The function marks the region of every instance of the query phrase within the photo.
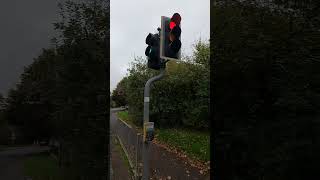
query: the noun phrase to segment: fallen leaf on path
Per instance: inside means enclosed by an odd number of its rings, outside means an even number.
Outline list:
[[[183,160],[185,165],[189,165],[198,169],[199,169],[201,174],[206,174],[210,169],[210,161],[204,162],[202,162],[193,158],[188,157],[183,151],[179,150],[176,148],[169,146],[166,144],[159,141],[155,138],[153,142],[153,143],[159,147],[160,147],[168,151],[169,152],[174,153],[178,156],[177,157],[181,159],[182,162]]]

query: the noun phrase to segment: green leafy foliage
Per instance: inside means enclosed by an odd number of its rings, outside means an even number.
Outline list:
[[[5,116],[4,112],[6,108],[6,104],[5,99],[1,93],[0,95],[0,145],[7,145],[9,142],[9,138],[11,133],[9,128],[8,127],[8,123],[5,117]]]
[[[126,88],[125,86],[128,80],[126,77],[122,79],[117,85],[116,89],[114,90],[113,91],[111,96],[111,100],[115,103],[114,106],[117,107],[123,106],[127,105],[127,100],[125,88]]]
[[[282,0],[275,3],[256,3],[232,1],[223,1],[212,4],[211,10],[212,38],[210,42],[213,58],[212,66],[213,80],[213,92],[215,128],[214,146],[216,151],[217,172],[224,179],[287,179],[306,179],[315,175],[314,166],[320,157],[312,153],[319,149],[319,143],[315,141],[319,126],[319,73],[316,69],[320,68],[320,54],[315,50],[319,48],[320,40],[319,23],[315,23],[320,16],[316,12],[315,1],[292,1],[288,4]],[[308,158],[308,163],[303,162],[303,157]],[[312,154],[313,160],[311,160],[307,152]]]

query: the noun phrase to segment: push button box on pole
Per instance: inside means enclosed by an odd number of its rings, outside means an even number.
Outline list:
[[[144,142],[152,141],[154,138],[154,122],[145,122],[143,128],[144,135],[143,138]]]

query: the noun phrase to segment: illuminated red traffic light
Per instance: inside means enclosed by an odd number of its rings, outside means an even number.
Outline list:
[[[176,25],[176,23],[172,21],[171,21],[169,25],[170,29],[173,29]]]
[[[179,13],[174,13],[174,14],[170,20],[169,28],[172,29],[177,25],[180,25],[181,19],[181,17]]]

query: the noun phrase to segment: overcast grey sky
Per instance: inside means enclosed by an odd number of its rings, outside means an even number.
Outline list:
[[[40,52],[42,48],[47,48],[54,33],[52,24],[58,17],[58,11],[57,4],[59,0],[1,0],[0,5],[0,23],[1,21],[0,30],[0,93],[5,94],[7,93],[8,89],[14,87],[18,80],[20,75],[23,71],[23,66],[30,64],[33,60]]]
[[[182,17],[181,23],[182,35],[181,33],[182,49],[182,53],[186,55],[192,55],[192,45],[201,38],[203,40],[209,40],[210,34],[210,0],[110,0],[110,6],[111,10],[110,15],[110,38],[111,49],[110,82],[110,90],[114,89],[119,81],[126,75],[129,64],[135,56],[141,56],[145,57],[144,52],[147,45],[145,43],[145,39],[149,32],[153,33],[157,33],[157,27],[160,27],[161,16],[166,16],[170,17],[177,11]]]

